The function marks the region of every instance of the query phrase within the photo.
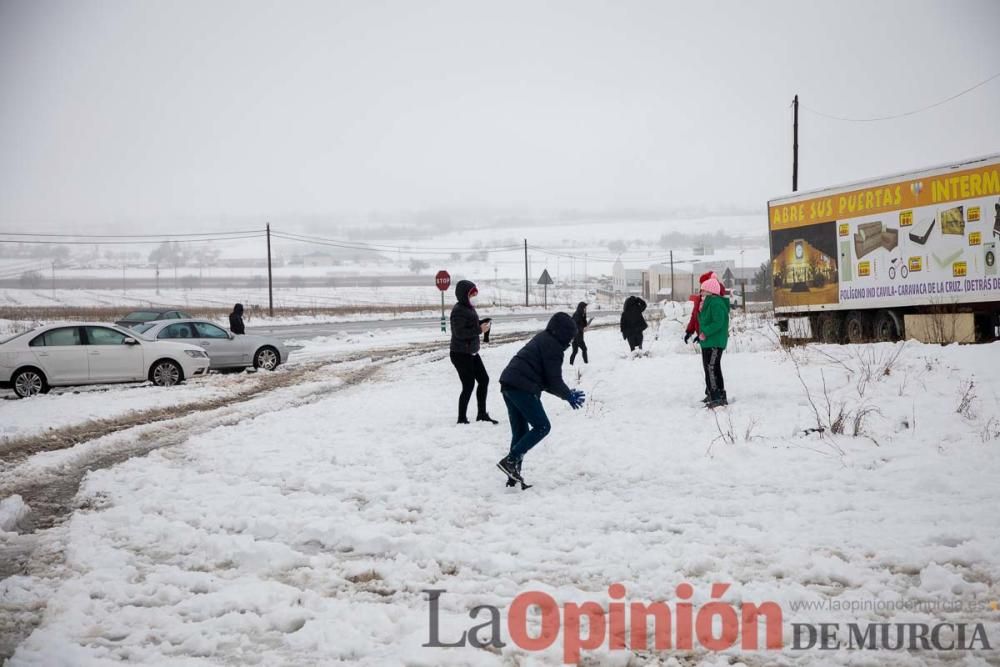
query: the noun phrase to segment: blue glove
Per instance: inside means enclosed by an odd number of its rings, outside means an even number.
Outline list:
[[[570,397],[567,399],[569,403],[574,410],[579,409],[582,407],[585,401],[585,394],[582,390],[570,390]]]

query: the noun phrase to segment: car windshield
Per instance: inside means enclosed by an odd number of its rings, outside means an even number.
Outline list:
[[[161,315],[161,311],[135,311],[130,313],[123,318],[123,321],[128,321],[149,322],[158,319]]]
[[[131,328],[131,331],[137,333],[144,333],[155,325],[153,322],[145,322],[147,323],[138,324]]]

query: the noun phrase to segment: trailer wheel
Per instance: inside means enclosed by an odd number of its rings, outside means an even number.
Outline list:
[[[846,318],[845,325],[847,342],[853,344],[859,344],[869,342],[871,338],[869,319],[864,312],[856,311],[851,311]]]
[[[837,344],[841,342],[841,322],[836,313],[824,313],[818,316],[817,325],[817,336],[820,342],[833,344]]]
[[[873,339],[877,342],[894,342],[899,340],[900,336],[895,319],[888,310],[879,310],[875,317],[873,328]]]

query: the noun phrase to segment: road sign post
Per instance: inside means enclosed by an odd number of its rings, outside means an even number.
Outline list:
[[[539,279],[537,284],[543,285],[543,307],[547,310],[547,287],[554,282],[546,269],[544,269],[542,274]]]
[[[444,295],[449,288],[451,279],[450,274],[444,270],[440,270],[435,277],[435,284],[441,293],[441,319],[440,324],[441,328],[441,332],[446,332],[445,302]]]

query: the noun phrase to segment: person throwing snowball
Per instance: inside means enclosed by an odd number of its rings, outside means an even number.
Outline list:
[[[559,311],[551,317],[545,330],[537,334],[516,353],[500,376],[501,392],[508,410],[511,433],[510,453],[497,463],[497,467],[508,476],[507,487],[521,483],[522,489],[530,488],[521,474],[523,457],[550,432],[551,426],[541,401],[541,392],[546,391],[568,402],[575,409],[581,408],[585,400],[585,392],[569,388],[562,379],[561,369],[565,353],[577,332],[577,326],[568,314]]]

